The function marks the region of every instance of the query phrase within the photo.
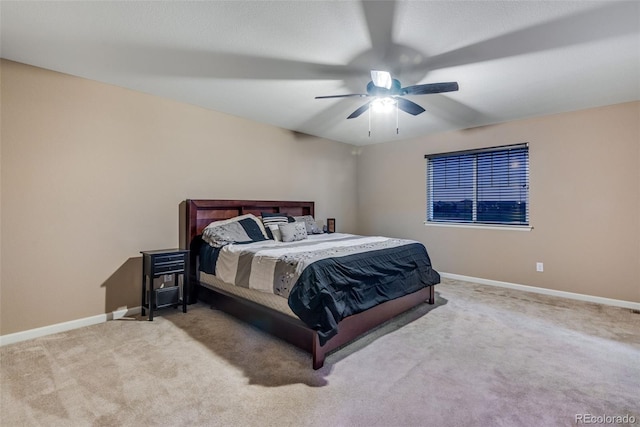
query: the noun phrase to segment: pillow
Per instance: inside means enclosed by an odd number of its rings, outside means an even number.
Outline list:
[[[268,238],[276,240],[274,237],[272,224],[277,228],[279,224],[286,224],[290,222],[289,218],[292,218],[285,213],[279,213],[261,212],[262,222],[266,230],[266,234]]]
[[[278,242],[282,241],[281,235],[278,224],[272,224],[267,227],[268,232],[270,232],[272,236],[272,239]]]
[[[314,216],[308,215],[304,215],[306,216],[296,216],[294,217],[295,221],[300,222],[304,222],[305,224],[306,230],[308,234],[320,234],[324,232],[318,227],[318,226],[316,222],[313,217]]]
[[[280,232],[282,241],[285,242],[290,242],[302,240],[307,238],[307,233],[306,228],[304,223],[300,222],[293,222],[295,223],[283,224],[279,224],[278,228]]]
[[[268,239],[266,231],[260,219],[252,214],[246,214],[251,216],[238,221],[242,226],[249,236],[253,241],[263,241]]]
[[[248,232],[255,233],[257,239],[261,236],[266,239],[266,231],[264,227],[260,218],[252,214],[248,213],[225,220],[215,221],[208,225],[207,227],[212,226],[225,224],[233,222],[238,222],[242,223],[244,228],[248,230]]]
[[[226,220],[212,222],[203,230],[202,237],[206,242],[215,247],[221,247],[231,243],[250,243],[256,241],[263,241],[267,239],[266,232],[260,220],[252,214],[246,214]]]

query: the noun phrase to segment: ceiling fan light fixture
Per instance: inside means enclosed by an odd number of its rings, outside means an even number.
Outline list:
[[[371,102],[371,106],[374,112],[381,113],[388,113],[392,111],[397,106],[397,102],[394,98],[390,97],[384,97],[380,98],[377,98]]]
[[[390,73],[386,71],[371,70],[371,77],[372,81],[376,87],[386,88],[387,89],[391,89],[392,85],[392,79]]]
[[[316,99],[340,98],[353,97],[368,97],[373,99],[362,105],[348,116],[347,119],[353,119],[359,117],[365,112],[369,111],[369,116],[373,108],[377,111],[392,111],[395,106],[397,115],[399,109],[415,117],[426,110],[418,104],[408,99],[402,97],[406,95],[420,95],[458,91],[458,82],[427,83],[403,87],[398,79],[392,79],[390,73],[385,71],[371,70],[372,81],[369,82],[366,87],[366,93],[353,93],[349,94],[317,96]]]

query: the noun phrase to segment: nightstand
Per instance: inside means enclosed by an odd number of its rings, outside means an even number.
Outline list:
[[[143,256],[142,277],[142,294],[141,313],[144,317],[146,308],[149,312],[148,320],[152,322],[154,310],[170,306],[177,307],[180,302],[182,303],[183,313],[187,313],[188,289],[187,282],[188,278],[189,256],[189,251],[180,249],[165,249],[161,250],[141,251]],[[163,275],[173,275],[173,286],[158,288],[154,289],[154,279]],[[183,294],[180,299],[180,284],[178,276],[182,274],[182,288]]]

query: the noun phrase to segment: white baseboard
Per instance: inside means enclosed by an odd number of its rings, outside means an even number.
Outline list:
[[[640,303],[588,295],[531,286],[474,277],[440,272],[441,277],[457,280],[465,281],[487,285],[507,288],[547,295],[583,301],[631,309],[634,310],[640,310]]]
[[[112,312],[75,320],[5,335],[0,336],[0,346],[11,344],[70,330],[105,322],[109,320],[116,320],[125,317],[137,315],[142,311],[140,306],[127,309],[116,310]],[[640,310],[640,303],[562,291],[525,285],[480,278],[449,273],[444,272],[440,272],[441,277],[493,286],[508,288],[523,291],[571,299],[595,303],[631,309],[636,310]]]
[[[60,323],[43,327],[28,330],[0,336],[0,346],[6,345],[45,336],[70,330],[105,322],[109,320],[116,320],[124,317],[138,315],[141,311],[141,307],[134,307],[126,310],[126,308],[107,313],[89,317]]]

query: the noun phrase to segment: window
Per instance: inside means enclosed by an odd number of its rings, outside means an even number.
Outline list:
[[[528,201],[529,173],[528,144],[519,144],[485,149],[426,155],[427,163],[427,222],[529,226],[529,205]]]

